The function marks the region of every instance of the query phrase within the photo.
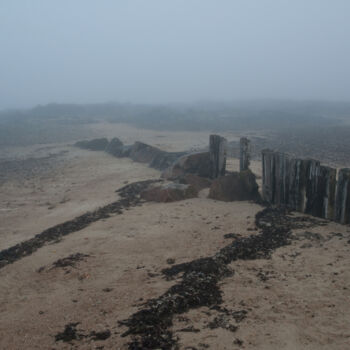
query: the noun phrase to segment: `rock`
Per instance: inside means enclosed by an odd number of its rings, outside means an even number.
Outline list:
[[[136,162],[149,163],[149,166],[156,169],[163,170],[167,168],[177,160],[180,156],[184,155],[184,152],[169,152],[163,151],[153,146],[151,146],[141,142],[135,142],[128,153],[128,156]]]
[[[123,150],[121,157],[129,157],[131,152],[131,150],[133,146],[131,145],[124,145]]]
[[[178,159],[186,153],[184,152],[169,152],[161,151],[160,153],[156,154],[149,165],[153,168],[160,170],[162,170],[166,169],[172,165]]]
[[[208,188],[210,187],[212,182],[210,179],[198,176],[199,175],[191,174],[186,174],[178,181],[183,184],[188,184],[193,186],[198,192],[206,188]]]
[[[259,193],[255,175],[249,170],[240,173],[236,172],[218,178],[213,181],[209,193],[209,198],[218,200],[227,201],[232,201],[253,200],[257,201],[260,200],[260,195]]]
[[[108,145],[105,150],[108,153],[116,157],[122,157],[124,152],[124,146],[122,141],[119,141],[121,140],[117,138],[113,138]]]
[[[137,162],[147,163],[151,163],[154,158],[162,152],[161,150],[157,148],[138,141],[134,143],[134,144],[131,148],[130,153],[129,155],[131,159]]]
[[[201,153],[194,153],[182,156],[170,167],[163,172],[162,177],[166,179],[178,179],[183,177],[187,174],[194,174],[203,177],[210,178],[211,174],[211,167],[210,156],[209,152],[203,152]]]
[[[108,146],[109,142],[107,138],[100,138],[96,139],[90,140],[85,140],[76,142],[74,146],[84,149],[86,149],[94,151],[102,151],[106,150],[107,146]]]
[[[141,198],[142,198],[148,201],[163,202],[172,202],[197,197],[198,191],[191,185],[171,183],[168,183],[160,185],[152,186],[141,193]]]

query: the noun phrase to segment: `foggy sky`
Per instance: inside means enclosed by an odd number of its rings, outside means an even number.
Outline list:
[[[23,107],[52,102],[66,102],[89,103],[110,101],[151,103],[186,102],[201,100],[225,100],[269,98],[350,100],[350,0],[62,0],[0,0],[0,108]]]

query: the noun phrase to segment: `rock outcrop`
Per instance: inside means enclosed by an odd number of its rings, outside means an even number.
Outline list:
[[[146,144],[141,142],[135,142],[133,146],[132,146],[130,150],[129,157],[133,160],[137,162],[146,163],[151,163],[154,158],[162,152],[161,150],[155,147]]]
[[[169,152],[161,151],[161,152],[155,155],[155,156],[150,163],[150,167],[160,170],[163,170],[168,168],[177,160],[186,153],[184,152]]]
[[[163,172],[162,177],[166,179],[173,179],[171,180],[183,178],[187,174],[193,174],[197,175],[201,177],[205,177],[210,178],[211,176],[211,167],[210,156],[209,152],[204,152],[200,153],[194,153],[182,156],[170,167]]]
[[[163,202],[163,203],[170,202],[178,201],[191,198],[197,197],[198,192],[192,185],[173,183],[167,183],[165,184],[152,186],[141,193],[141,198],[148,201]]]
[[[258,190],[258,186],[256,182],[256,178],[254,174],[249,170],[241,172],[234,172],[225,176],[220,177],[214,180],[213,180],[209,193],[209,198],[224,201],[238,201],[249,200],[260,201],[260,195]]]
[[[109,143],[108,139],[106,138],[97,138],[99,139],[87,140],[79,141],[75,143],[75,146],[80,148],[95,151],[105,151]]]
[[[110,142],[105,137],[100,139],[87,140],[75,142],[75,146],[81,148],[96,151],[104,151],[116,157],[129,157],[136,162],[147,163],[151,167],[159,170],[163,170],[170,167],[174,162],[186,153],[184,152],[167,152],[141,142],[136,142],[132,145],[124,145],[120,139],[114,137]]]
[[[210,179],[193,174],[187,174],[180,178],[179,181],[180,183],[185,184],[192,185],[198,192],[206,188],[208,188],[210,187],[212,182]]]
[[[169,152],[163,151],[153,146],[151,146],[141,142],[135,142],[131,148],[128,155],[130,158],[137,162],[148,163],[150,167],[160,170],[163,170],[169,167],[173,163],[180,157],[186,153],[182,152]]]
[[[116,157],[123,157],[124,155],[124,145],[122,141],[118,138],[113,138],[109,143],[105,151],[110,154]]]

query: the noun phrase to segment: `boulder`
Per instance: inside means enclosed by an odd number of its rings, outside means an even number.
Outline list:
[[[151,146],[141,142],[135,142],[129,151],[128,156],[132,159],[137,162],[148,163],[150,167],[160,170],[164,170],[173,164],[178,158],[184,154],[184,152],[169,152],[163,151],[153,146]]]
[[[186,153],[184,152],[169,152],[161,151],[161,152],[155,155],[155,156],[150,163],[150,167],[160,170],[163,170],[168,168],[177,160]]]
[[[164,184],[152,186],[146,190],[141,193],[141,198],[142,198],[148,201],[163,202],[163,203],[170,202],[178,201],[187,199],[197,197],[198,192],[193,186],[185,184],[169,183]]]
[[[122,157],[124,152],[124,146],[122,141],[119,141],[121,140],[117,138],[113,138],[109,143],[105,150],[108,153],[116,157]]]
[[[170,167],[163,172],[162,177],[168,179],[178,179],[183,177],[187,174],[194,174],[203,177],[209,178],[211,175],[211,165],[210,156],[209,152],[203,152],[201,153],[194,153],[182,156]]]
[[[213,180],[209,193],[209,198],[224,201],[238,201],[249,200],[260,201],[260,195],[258,190],[258,186],[256,182],[256,178],[254,174],[249,170],[241,172],[234,172],[228,175],[220,177],[214,180]]]
[[[90,140],[85,140],[76,142],[74,146],[84,149],[86,149],[94,151],[105,151],[109,143],[108,139],[106,138],[100,138],[96,139]]]
[[[210,179],[198,176],[199,175],[191,174],[187,174],[180,178],[179,181],[180,183],[185,184],[192,185],[198,192],[206,188],[208,188],[210,187],[212,182]]]
[[[162,152],[161,150],[155,147],[146,144],[141,142],[135,142],[133,146],[132,146],[130,150],[129,157],[133,160],[137,162],[147,163],[151,163],[154,158]]]

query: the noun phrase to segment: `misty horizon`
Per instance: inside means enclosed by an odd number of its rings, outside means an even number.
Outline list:
[[[350,25],[347,18],[350,8],[349,1],[310,0],[306,3],[300,0],[291,2],[270,0],[245,2],[224,0],[217,2],[206,0],[178,1],[173,3],[156,0],[149,1],[117,2],[107,0],[102,2],[82,1],[67,2],[15,1],[0,3],[0,40],[2,51],[0,58],[0,110],[12,108],[27,108],[52,103],[85,104],[104,103],[161,104],[208,102],[212,103],[256,100],[291,101],[350,101],[350,45],[348,39]]]

